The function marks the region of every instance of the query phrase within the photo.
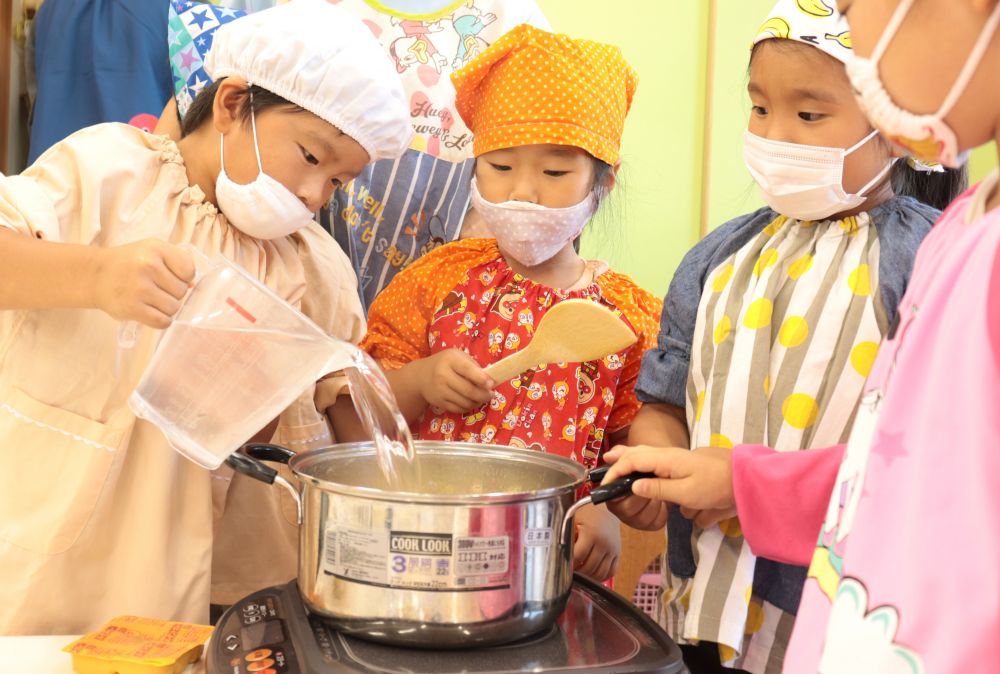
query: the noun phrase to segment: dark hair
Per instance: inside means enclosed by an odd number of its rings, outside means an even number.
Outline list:
[[[620,223],[624,221],[626,203],[621,199],[625,186],[620,174],[615,177],[616,188],[613,194],[609,188],[610,179],[614,174],[614,167],[606,162],[592,156],[594,171],[592,191],[598,200],[598,209],[583,232],[589,237],[596,237],[600,242],[600,247],[608,255],[613,249],[617,249],[621,242],[620,234],[621,230]],[[573,244],[579,254],[580,236]]]
[[[932,172],[920,171],[912,167],[909,160],[904,158],[897,161],[891,172],[891,183],[894,194],[898,196],[910,196],[923,203],[939,210],[943,210],[968,187],[968,171],[966,167],[955,169],[947,169],[943,172]]]
[[[592,186],[593,192],[597,198],[599,205],[603,203],[610,193],[610,189],[608,183],[613,174],[613,167],[606,162],[595,157],[591,157],[594,165],[594,174]]]
[[[287,107],[294,112],[303,112],[303,108],[268,90],[253,84],[244,88],[240,95],[244,97],[239,110],[239,117],[242,122],[250,119],[251,111],[255,114],[272,107],[283,106]],[[198,129],[211,118],[214,101],[219,87],[225,78],[220,78],[202,90],[191,104],[181,123],[181,134],[183,138]]]

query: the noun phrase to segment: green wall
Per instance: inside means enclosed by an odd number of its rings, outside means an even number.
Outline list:
[[[715,0],[711,40],[713,59],[713,66],[709,83],[711,123],[711,132],[707,156],[707,194],[703,233],[708,231],[734,217],[759,208],[763,203],[742,159],[743,137],[750,111],[750,103],[746,92],[750,47],[759,27],[775,4],[774,0]]]
[[[639,284],[662,296],[682,256],[698,239],[702,185],[702,136],[705,113],[705,71],[707,56],[704,48],[709,6],[700,0],[621,0],[617,12],[610,3],[593,0],[537,0],[556,31],[618,45],[639,75],[639,84],[623,140],[623,165],[619,189],[584,236],[583,251],[584,255],[608,260],[616,270],[630,274]]]
[[[681,258],[707,230],[760,204],[741,160],[742,136],[748,108],[745,92],[745,76],[750,40],[774,0],[622,0],[620,12],[609,11],[607,3],[594,0],[537,0],[556,31],[616,44],[639,73],[640,83],[623,141],[622,188],[584,237],[583,254],[604,259],[654,293],[663,295]]]
[[[623,141],[622,187],[584,236],[583,254],[609,261],[616,270],[629,274],[641,285],[659,295],[665,293],[671,277],[685,252],[706,232],[729,219],[763,205],[742,162],[742,136],[749,113],[746,79],[750,45],[756,30],[774,4],[774,0],[622,0],[614,4],[592,0],[537,0],[556,31],[616,44],[639,73],[640,82]],[[971,175],[976,181],[996,165],[996,150],[991,145],[972,154]]]

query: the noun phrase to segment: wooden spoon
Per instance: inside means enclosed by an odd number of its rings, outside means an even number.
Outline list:
[[[544,314],[536,329],[535,335],[525,348],[485,368],[485,372],[496,382],[507,381],[529,369],[559,362],[583,362],[598,359],[629,347],[637,341],[637,337],[621,318],[608,308],[591,300],[581,299],[568,299],[558,304]]]

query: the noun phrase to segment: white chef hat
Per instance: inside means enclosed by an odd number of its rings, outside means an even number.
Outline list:
[[[239,76],[298,105],[332,124],[358,142],[373,160],[399,157],[409,146],[413,133],[406,97],[400,79],[387,54],[366,25],[347,11],[324,0],[292,0],[286,3],[241,18],[218,28],[205,61],[205,70],[214,79],[230,76]]]
[[[759,29],[753,44],[769,39],[788,39],[811,45],[832,56],[845,64],[853,57],[851,34],[846,18],[838,11],[834,0],[779,0]]]

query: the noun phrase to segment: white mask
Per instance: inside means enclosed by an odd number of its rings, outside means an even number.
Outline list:
[[[264,172],[261,162],[253,112],[251,110],[251,120],[253,137],[259,172],[257,177],[249,184],[239,184],[232,181],[224,170],[224,138],[220,133],[220,172],[216,182],[216,199],[221,211],[234,226],[249,236],[263,240],[277,239],[288,235],[310,224],[315,216],[288,188]]]
[[[745,131],[744,160],[749,171],[758,185],[767,204],[778,213],[797,220],[808,221],[822,220],[838,213],[854,209],[864,203],[867,192],[886,176],[892,166],[892,161],[856,194],[848,194],[843,187],[844,160],[879,134],[876,130],[848,149],[803,145],[770,140]]]
[[[857,56],[847,63],[847,71],[859,105],[874,126],[891,142],[908,155],[928,164],[939,163],[953,168],[965,163],[966,155],[960,154],[956,134],[943,119],[951,111],[969,84],[985,53],[1000,22],[1000,4],[993,12],[951,90],[937,112],[929,115],[918,115],[896,106],[879,78],[878,64],[915,0],[902,0],[870,57],[866,58]]]
[[[533,267],[550,259],[581,234],[585,226],[596,210],[596,197],[591,193],[576,205],[563,208],[551,208],[527,202],[517,201],[494,203],[484,199],[478,189],[477,181],[472,179],[472,205],[482,217],[486,226],[496,239],[500,248],[526,267]]]

